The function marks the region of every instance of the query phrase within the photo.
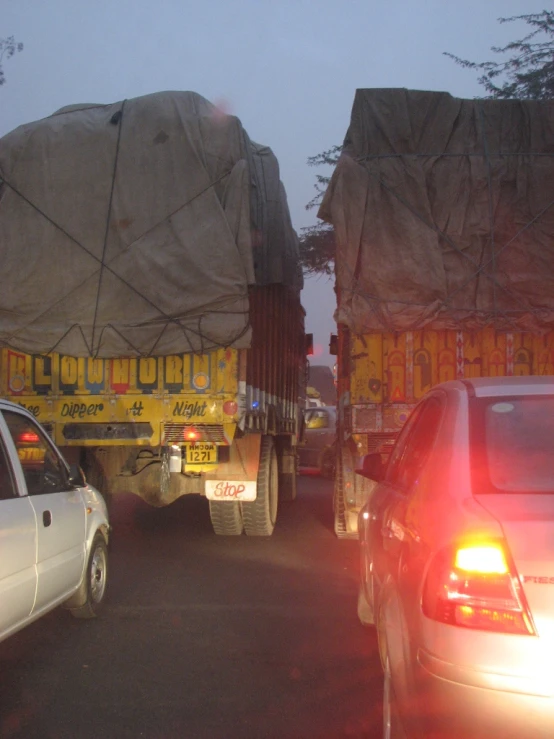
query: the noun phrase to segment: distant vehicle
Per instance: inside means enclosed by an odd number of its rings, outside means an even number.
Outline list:
[[[310,397],[306,398],[306,408],[317,408],[324,407],[324,405],[322,401],[318,398],[308,398]]]
[[[86,483],[78,467],[69,467],[43,429],[26,410],[10,402],[0,401],[0,517],[1,523],[0,556],[0,640],[5,639],[62,603],[75,617],[90,618],[97,615],[105,597],[108,569],[108,555],[107,550],[109,526],[106,505],[100,493]]]
[[[358,614],[362,623],[376,626],[384,675],[384,739],[404,737],[444,737],[462,739],[497,736],[532,739],[554,735],[554,411],[554,376],[485,378],[453,381],[435,386],[419,403],[406,423],[385,466],[381,454],[365,456],[363,475],[378,481],[359,517],[361,568]]]
[[[308,468],[317,469],[323,477],[332,478],[335,472],[336,440],[336,408],[331,406],[320,406],[307,409],[305,413],[305,444],[299,447],[299,464],[301,468]]]

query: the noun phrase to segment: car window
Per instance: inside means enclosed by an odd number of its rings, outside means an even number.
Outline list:
[[[12,471],[8,456],[2,440],[0,438],[0,501],[17,497]]]
[[[412,412],[402,429],[391,452],[387,468],[386,479],[391,482],[395,482],[397,478],[398,469],[403,456],[413,427],[422,409],[422,406],[417,406]]]
[[[15,445],[25,478],[28,495],[34,495],[49,494],[66,490],[70,488],[67,469],[63,461],[49,442],[44,432],[38,425],[19,413],[10,411],[4,411],[3,415]]]
[[[404,489],[408,490],[413,487],[428,457],[436,438],[442,414],[442,405],[438,397],[432,397],[422,403],[415,413],[409,420],[409,426],[405,427],[403,434],[393,452],[387,474],[387,480]]]
[[[552,493],[554,489],[554,471],[552,461],[554,457],[554,399],[550,396],[523,396],[513,397],[473,398],[470,403],[470,434],[472,473],[475,493]]]
[[[330,424],[330,421],[328,412],[320,409],[314,409],[306,412],[306,428],[311,429],[317,429],[328,428]]]

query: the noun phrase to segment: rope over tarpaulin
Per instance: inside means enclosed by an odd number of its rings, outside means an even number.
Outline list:
[[[501,330],[548,331],[554,323],[554,101],[459,100],[443,93],[391,89],[357,90],[344,147],[318,215],[334,225],[337,248],[336,270],[338,293],[337,320],[358,333],[379,329],[391,332],[429,328],[450,328],[474,330],[490,325]]]
[[[57,351],[59,346],[70,332],[78,330],[82,337],[83,343],[87,347],[89,356],[97,358],[99,349],[102,345],[102,335],[104,331],[109,329],[119,334],[122,340],[128,344],[133,355],[140,356],[151,356],[155,354],[156,347],[159,342],[169,323],[178,325],[181,329],[186,342],[185,352],[198,352],[196,341],[200,341],[200,353],[204,352],[204,345],[210,346],[209,338],[203,336],[199,329],[194,330],[189,326],[183,326],[178,320],[167,315],[123,278],[105,262],[105,247],[101,258],[99,259],[55,222],[7,181],[4,179],[0,181],[8,187],[19,197],[81,249],[99,263],[100,267],[92,334],[93,341],[90,346],[79,324],[71,324],[52,346],[43,353],[49,353]],[[152,306],[166,321],[154,343],[146,352],[141,351],[136,347],[112,324],[107,324],[102,327],[101,335],[94,346],[94,335],[97,323],[97,315],[101,289],[101,277],[103,268],[107,270],[126,287]],[[61,297],[59,301],[72,297],[78,302],[81,283]],[[18,334],[5,337],[4,342],[6,346],[18,348]],[[40,322],[45,314],[39,314],[17,333],[21,333],[26,328]],[[106,243],[111,213],[111,198],[107,220],[105,241]],[[240,338],[248,330],[246,326],[237,336],[233,337],[231,343]],[[191,330],[197,340],[193,342],[187,335]],[[126,250],[131,249],[137,239],[127,246]],[[191,201],[180,206],[177,211],[187,206]],[[115,182],[116,167],[114,166],[113,182]],[[241,311],[240,315],[247,316],[247,311]],[[197,319],[198,327],[201,322],[201,316]],[[219,179],[223,179],[230,173],[226,173]],[[210,183],[211,188],[218,183]],[[159,223],[149,230],[154,230]],[[118,136],[118,147],[120,138]],[[49,306],[48,311],[53,307]],[[198,197],[204,193],[199,193]],[[146,234],[141,234],[141,238]]]
[[[38,122],[23,126],[0,139],[0,239],[3,249],[3,275],[7,285],[0,296],[0,343],[30,353],[58,352],[74,356],[112,357],[147,356],[207,351],[217,347],[247,347],[250,343],[248,286],[284,283],[298,296],[302,285],[298,261],[298,241],[292,228],[276,159],[269,148],[252,143],[236,117],[224,115],[196,93],[159,93],[110,105],[72,106]]]

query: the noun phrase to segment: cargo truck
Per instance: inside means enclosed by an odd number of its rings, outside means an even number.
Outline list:
[[[88,479],[107,496],[133,492],[154,506],[165,506],[186,493],[206,496],[215,534],[272,535],[279,501],[296,497],[297,446],[301,435],[306,382],[306,342],[297,238],[293,230],[277,161],[269,148],[251,142],[237,117],[224,114],[196,93],[169,92],[150,95],[110,105],[72,105],[43,120],[23,126],[0,139],[0,238],[3,254],[3,287],[0,298],[0,394],[26,407],[45,426],[70,462],[80,462]]]
[[[342,152],[319,211],[319,217],[335,226],[336,250],[337,334],[331,337],[331,350],[337,357],[338,435],[334,502],[335,532],[339,538],[357,537],[357,516],[374,483],[355,472],[363,456],[374,451],[387,454],[414,405],[434,384],[451,379],[485,376],[554,375],[554,101],[462,100],[445,93],[396,89],[359,89],[356,93],[349,127]]]

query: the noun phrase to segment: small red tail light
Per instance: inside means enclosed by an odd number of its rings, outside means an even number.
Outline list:
[[[18,442],[23,443],[33,443],[35,444],[39,442],[39,436],[34,432],[30,431],[26,431],[21,433],[18,438]]]
[[[437,554],[430,566],[423,589],[422,610],[427,617],[451,625],[497,632],[536,635],[529,609],[516,571],[504,541],[486,541],[447,549]]]
[[[199,439],[199,435],[197,431],[195,429],[191,428],[186,428],[183,433],[185,441],[195,441]]]
[[[238,404],[234,401],[226,401],[223,405],[223,410],[226,415],[232,416],[236,413],[238,409]]]

